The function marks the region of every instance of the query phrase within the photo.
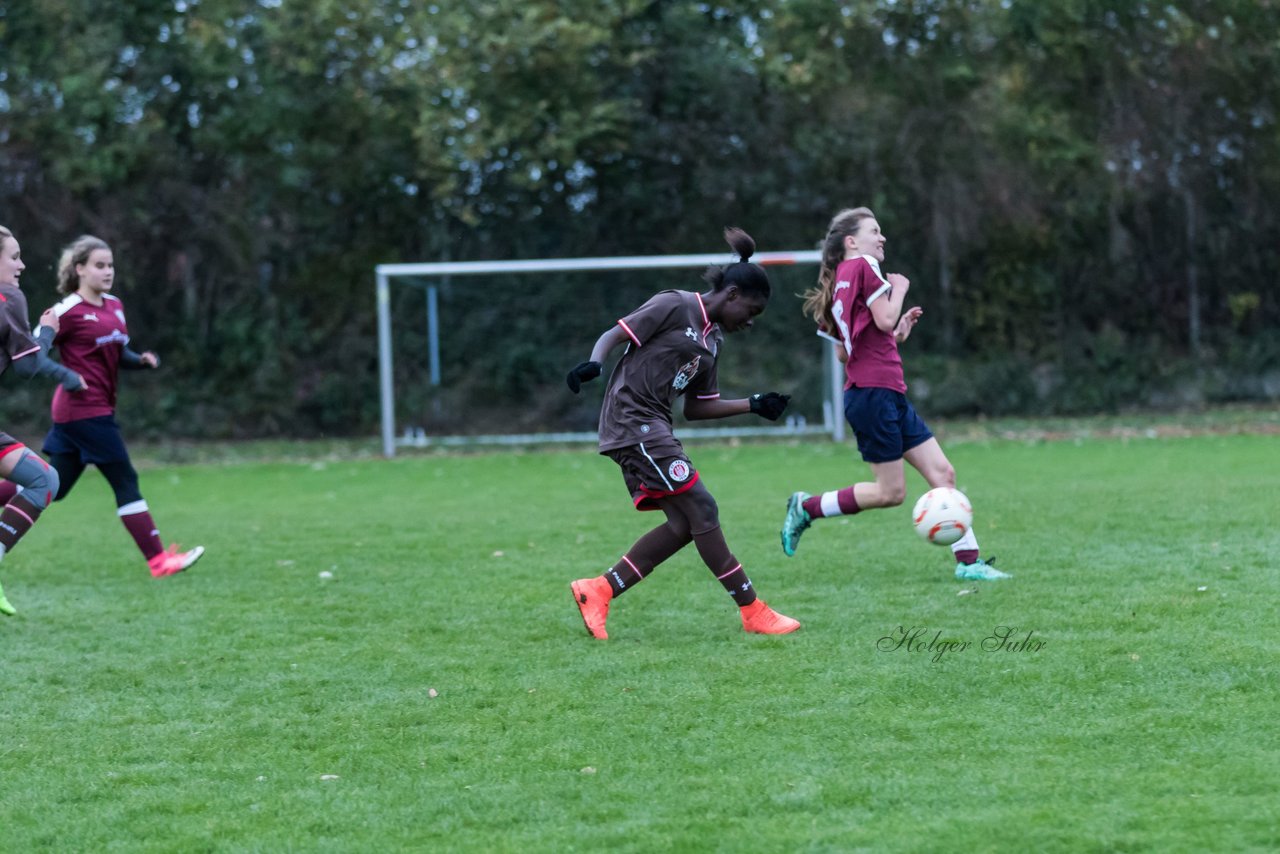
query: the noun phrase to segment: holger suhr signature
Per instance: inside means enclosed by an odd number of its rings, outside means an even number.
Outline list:
[[[942,630],[932,630],[926,627],[905,627],[900,625],[890,634],[878,639],[876,649],[882,652],[904,651],[910,653],[929,653],[933,662],[939,662],[946,654],[967,652],[976,646],[972,641],[944,637]],[[1023,630],[1017,627],[997,626],[992,633],[975,644],[981,651],[990,653],[1003,652],[1007,653],[1038,652],[1045,648],[1047,641],[1034,637],[1035,630]]]

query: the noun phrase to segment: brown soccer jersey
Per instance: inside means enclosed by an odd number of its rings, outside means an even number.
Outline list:
[[[700,293],[669,290],[660,292],[617,323],[631,340],[610,378],[600,416],[599,431],[599,450],[603,452],[672,434],[672,407],[680,394],[693,394],[699,399],[719,398],[716,361],[723,334],[718,326],[709,321]]]
[[[0,373],[4,372],[15,359],[32,356],[39,351],[39,345],[34,339],[29,323],[27,302],[23,293],[16,285],[4,284],[0,286]]]

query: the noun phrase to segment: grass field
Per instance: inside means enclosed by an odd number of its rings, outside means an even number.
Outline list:
[[[180,465],[144,469],[142,486],[165,536],[208,546],[209,555],[188,575],[152,582],[115,515],[105,483],[91,473],[0,566],[17,617],[0,623],[4,686],[0,707],[0,848],[5,851],[1228,851],[1280,849],[1280,745],[1275,736],[1280,654],[1276,436],[1210,435],[1152,439],[985,440],[948,445],[984,547],[1015,579],[983,586],[953,581],[948,553],[914,537],[904,508],[814,524],[793,560],[782,557],[776,534],[787,494],[837,487],[865,474],[852,449],[824,443],[690,446],[691,455],[718,501],[729,542],[770,604],[805,623],[801,632],[778,639],[743,635],[731,601],[689,549],[613,605],[608,643],[589,639],[567,593],[570,579],[599,573],[657,519],[631,511],[615,466],[589,449],[332,461]],[[943,653],[890,647],[900,629],[972,646]],[[1037,649],[983,651],[981,642],[1004,625],[1043,644]]]

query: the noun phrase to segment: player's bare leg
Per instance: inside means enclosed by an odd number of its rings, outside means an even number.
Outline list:
[[[955,576],[957,580],[1002,580],[1013,576],[994,567],[995,557],[981,558],[976,537],[971,527],[951,548],[956,559]],[[906,452],[905,459],[921,474],[931,487],[956,487],[956,473],[936,439],[931,438],[920,445]]]
[[[787,556],[794,556],[800,537],[816,519],[844,515],[852,515],[871,508],[897,506],[905,499],[905,474],[902,459],[885,463],[870,464],[874,481],[857,483],[846,488],[811,495],[804,492],[793,493],[789,500],[781,531],[782,549]]]

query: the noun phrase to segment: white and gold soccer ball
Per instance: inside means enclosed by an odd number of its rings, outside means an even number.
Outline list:
[[[913,525],[917,533],[924,539],[936,545],[948,546],[958,541],[968,532],[972,524],[972,507],[966,496],[957,489],[946,487],[930,489],[916,502],[912,514]]]

